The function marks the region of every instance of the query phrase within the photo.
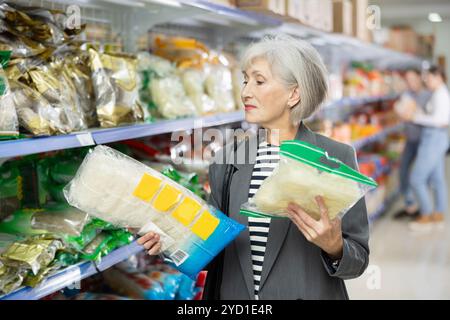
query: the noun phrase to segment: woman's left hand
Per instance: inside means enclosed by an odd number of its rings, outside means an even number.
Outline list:
[[[317,196],[316,201],[319,207],[321,214],[320,220],[316,220],[307,214],[301,207],[294,203],[290,203],[287,210],[288,216],[302,233],[308,241],[315,244],[328,254],[333,259],[341,259],[343,252],[343,241],[341,225],[341,218],[330,220],[328,216],[328,210],[321,196]]]

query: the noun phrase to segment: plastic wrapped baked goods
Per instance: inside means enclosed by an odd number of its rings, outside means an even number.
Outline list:
[[[181,271],[193,277],[216,255],[231,241],[237,236],[244,227],[210,206],[196,195],[158,172],[115,150],[105,146],[98,146],[86,156],[75,177],[65,188],[64,193],[69,203],[77,208],[117,226],[135,228],[139,229],[139,234],[144,234],[150,231],[160,234],[163,252],[177,267]]]
[[[378,186],[374,180],[354,170],[335,158],[328,157],[325,151],[313,145],[296,140],[282,142],[280,149],[280,161],[270,177],[266,178],[250,202],[244,204],[241,208],[241,214],[252,216],[258,216],[287,217],[286,212],[289,202],[295,202],[317,221],[321,215],[315,197],[322,196],[328,209],[328,214],[331,219],[342,216],[361,198],[370,190]]]
[[[10,90],[7,77],[4,71],[8,63],[10,57],[11,51],[0,51],[0,140],[3,138],[9,138],[18,135],[18,120],[16,111],[10,94]]]
[[[157,107],[160,114],[165,118],[171,119],[196,115],[196,108],[195,106],[186,94],[181,80],[179,76],[174,74],[172,74],[163,78],[154,77],[150,82],[150,90],[152,99]]]
[[[144,113],[139,101],[139,92],[137,70],[137,61],[135,57],[126,55],[99,53],[93,49],[89,49],[93,85],[96,99],[97,114],[101,127],[112,127],[127,123],[134,123],[138,121],[144,120]]]
[[[204,115],[213,113],[217,112],[216,104],[214,102],[205,92],[205,80],[206,76],[204,71],[199,68],[189,68],[181,71],[183,84],[187,94],[196,107],[198,115]]]
[[[229,112],[235,110],[235,104],[233,92],[232,79],[231,71],[227,67],[217,64],[219,65],[211,65],[205,83],[206,87],[206,91],[215,103],[216,109],[220,112]]]

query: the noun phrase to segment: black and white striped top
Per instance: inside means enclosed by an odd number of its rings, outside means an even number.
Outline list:
[[[258,295],[259,291],[263,264],[271,218],[261,218],[249,217],[248,222],[250,237],[254,284],[254,288],[255,300],[259,299]],[[266,178],[272,174],[273,170],[277,165],[279,160],[279,146],[270,145],[265,141],[259,144],[257,154],[256,160],[252,175],[249,192],[249,200],[255,194],[264,180]]]

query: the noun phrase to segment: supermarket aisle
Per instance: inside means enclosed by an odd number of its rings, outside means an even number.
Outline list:
[[[426,234],[414,234],[409,231],[406,221],[397,221],[392,219],[392,214],[398,210],[401,203],[397,202],[386,215],[373,225],[370,244],[372,252],[370,266],[364,275],[358,279],[346,281],[350,299],[450,299],[450,215],[447,213],[445,229]],[[450,158],[447,159],[446,181],[450,181]],[[375,276],[380,273],[379,281]]]

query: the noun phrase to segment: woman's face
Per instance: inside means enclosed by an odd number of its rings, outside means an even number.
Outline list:
[[[440,80],[440,76],[429,73],[426,76],[426,84],[429,90],[433,91],[437,89],[438,89],[442,82]]]
[[[244,84],[241,93],[241,97],[245,107],[245,117],[247,122],[252,123],[256,123],[265,127],[271,127],[285,125],[289,122],[289,104],[292,91],[285,87],[281,80],[272,73],[270,66],[266,59],[262,58],[256,58],[247,70],[243,70],[244,78]]]

